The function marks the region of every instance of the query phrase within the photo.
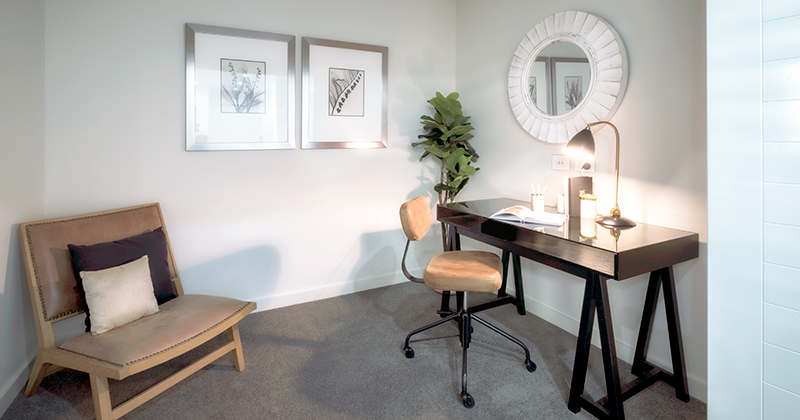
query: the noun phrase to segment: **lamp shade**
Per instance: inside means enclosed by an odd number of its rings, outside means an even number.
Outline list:
[[[575,157],[587,159],[594,159],[595,151],[595,141],[589,126],[575,135],[568,143],[565,148],[565,152]]]

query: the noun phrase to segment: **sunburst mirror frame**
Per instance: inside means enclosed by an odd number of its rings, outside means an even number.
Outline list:
[[[525,131],[537,139],[549,143],[565,143],[590,123],[610,119],[619,106],[625,92],[628,78],[628,58],[623,42],[614,28],[602,18],[589,13],[577,11],[565,11],[549,16],[534,26],[521,41],[512,60],[509,72],[508,85],[509,100],[514,115]],[[562,115],[549,115],[539,109],[532,101],[528,92],[527,83],[533,64],[544,49],[556,42],[572,42],[582,49],[589,61],[591,78],[587,93],[577,107]]]

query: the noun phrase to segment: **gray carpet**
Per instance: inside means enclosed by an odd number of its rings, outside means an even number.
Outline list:
[[[406,360],[402,350],[405,334],[436,319],[439,296],[423,285],[407,283],[249,315],[240,325],[247,369],[236,373],[227,357],[209,366],[127,415],[126,419],[542,419],[593,419],[585,410],[575,415],[566,408],[576,338],[531,314],[519,316],[510,304],[481,313],[482,317],[517,336],[528,345],[538,370],[530,374],[524,367],[522,355],[474,341],[469,352],[469,390],[477,402],[473,409],[464,408],[459,397],[461,354],[457,338],[422,341],[412,344],[417,357]],[[66,370],[47,377],[36,394],[26,399],[20,394],[0,419],[93,419],[94,415],[88,375]],[[625,402],[626,419],[706,419],[706,406],[701,401],[679,402],[670,386],[660,383]],[[121,381],[109,381],[114,406],[198,358],[196,351],[162,366]],[[596,398],[603,395],[600,350],[593,348],[586,388]],[[475,325],[475,336],[500,342],[505,340],[480,325]],[[431,330],[429,337],[456,332],[454,323]],[[624,382],[631,379],[628,364],[619,363]],[[472,294],[470,304],[492,296]]]

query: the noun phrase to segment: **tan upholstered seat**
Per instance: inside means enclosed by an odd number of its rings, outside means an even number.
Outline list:
[[[225,297],[202,295],[182,295],[159,306],[158,316],[149,316],[99,335],[92,335],[89,331],[77,336],[57,346],[57,348],[79,354],[120,367],[125,367],[159,355],[179,345],[194,339],[209,329],[248,309],[251,303]],[[136,372],[124,372],[130,374]]]
[[[224,297],[184,294],[171,249],[159,205],[154,203],[146,205],[92,214],[20,224],[20,233],[30,292],[40,347],[24,393],[27,398],[36,392],[44,377],[65,368],[88,373],[91,386],[96,418],[102,420],[119,418],[195,372],[228,354],[235,369],[241,372],[245,367],[238,322],[256,308],[256,303]],[[87,332],[56,346],[53,324],[84,313],[87,304],[79,292],[69,247],[127,240],[137,235],[162,231],[165,242],[167,280],[177,297],[162,303],[157,312],[97,335]],[[108,382],[109,378],[120,380],[161,364],[198,347],[221,334],[227,334],[227,340],[209,351],[202,357],[125,402],[112,408]]]
[[[463,350],[461,399],[465,407],[470,408],[474,405],[474,399],[467,391],[467,352],[471,339],[472,330],[471,321],[475,320],[520,346],[526,354],[525,366],[532,373],[537,367],[530,359],[530,354],[525,344],[512,336],[474,315],[467,305],[467,292],[497,292],[503,285],[503,265],[501,259],[495,253],[480,251],[449,251],[437,254],[428,263],[421,278],[416,277],[407,272],[406,261],[410,242],[422,239],[431,227],[432,217],[429,199],[421,196],[403,203],[400,209],[400,219],[407,241],[401,265],[404,275],[413,282],[424,283],[433,289],[447,291],[456,291],[458,310],[440,311],[444,318],[412,332],[406,337],[404,349],[407,358],[414,358],[414,351],[410,348],[411,336],[458,318],[459,336]]]

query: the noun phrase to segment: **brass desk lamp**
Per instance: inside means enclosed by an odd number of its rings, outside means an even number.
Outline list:
[[[591,127],[597,125],[606,124],[612,127],[616,136],[616,153],[615,176],[615,187],[614,208],[610,209],[610,215],[600,216],[596,219],[597,223],[608,228],[629,228],[637,225],[634,221],[626,217],[622,216],[618,204],[619,165],[620,143],[619,133],[616,127],[611,123],[607,121],[599,121],[597,122],[589,123],[586,128],[575,135],[567,144],[565,151],[570,154],[577,157],[584,158],[593,159],[595,152],[595,145],[594,138],[591,131]]]

